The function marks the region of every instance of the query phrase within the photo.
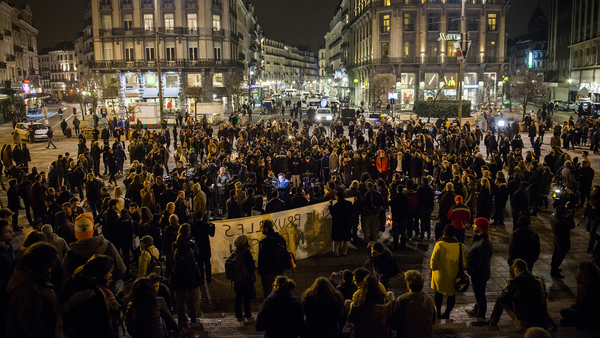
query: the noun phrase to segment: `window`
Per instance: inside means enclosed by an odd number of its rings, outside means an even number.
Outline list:
[[[134,43],[132,42],[126,42],[124,48],[124,52],[125,60],[128,61],[134,61]]]
[[[113,48],[112,43],[104,43],[104,54],[103,56],[104,60],[113,60]],[[62,55],[61,58],[62,60]]]
[[[197,19],[197,14],[187,14],[187,27],[192,30],[197,30],[198,26]]]
[[[219,31],[221,28],[221,23],[220,16],[218,15],[213,15],[213,30],[215,31]]]
[[[170,41],[166,42],[166,60],[169,61],[174,61],[175,59],[175,44],[173,41]]]
[[[448,15],[447,27],[447,31],[452,32],[458,32],[460,28],[460,13],[458,12],[449,12]]]
[[[404,54],[405,58],[410,58],[414,57],[415,54],[414,43],[413,41],[405,41],[404,44]]]
[[[129,31],[131,31],[133,26],[132,14],[124,14],[123,17],[123,26],[124,30]]]
[[[467,15],[467,30],[471,32],[474,31],[478,31],[479,29],[479,12],[469,12]]]
[[[156,74],[146,74],[145,76],[146,84],[146,88],[157,88],[157,84],[158,80]]]
[[[189,42],[189,60],[196,61],[198,60],[198,43],[196,42]]]
[[[154,24],[153,19],[153,15],[151,14],[144,14],[144,26],[145,30],[153,30]]]
[[[415,18],[414,13],[404,13],[403,23],[404,29],[404,31],[411,31],[411,32],[415,30]]]
[[[437,57],[438,53],[438,42],[429,41],[428,43],[427,41],[427,48],[426,52],[428,57],[433,58],[433,57]]]
[[[133,73],[127,73],[129,74],[125,74],[126,84],[126,89],[133,89],[138,88],[138,79],[137,74]]]
[[[454,44],[455,41],[447,41],[447,56],[450,57],[456,57],[457,50]]]
[[[389,42],[382,42],[381,45],[381,58],[389,58]]]
[[[199,73],[188,73],[188,86],[191,87],[201,87],[202,85],[202,75]]]
[[[213,86],[216,87],[224,87],[223,74],[224,73],[214,73],[213,78]]]
[[[497,14],[488,14],[487,19],[487,23],[488,31],[497,31]]]
[[[439,31],[440,16],[439,12],[429,12],[427,15],[427,27],[428,31]]]
[[[384,15],[382,16],[381,27],[381,33],[387,33],[390,31],[391,17],[390,15]]]
[[[165,30],[168,31],[172,31],[174,28],[174,14],[166,14],[164,15],[165,25]]]
[[[146,61],[154,61],[155,59],[155,55],[154,44],[151,42],[146,42],[145,49],[145,57]]]
[[[165,77],[165,87],[168,88],[178,88],[179,84],[179,78],[177,74],[166,74]]]
[[[486,57],[489,58],[496,58],[497,54],[497,49],[496,42],[494,41],[490,41],[486,47]]]
[[[391,0],[383,0],[384,7],[385,6],[390,6],[391,4]]]
[[[222,52],[221,42],[213,42],[214,58],[216,60],[221,60],[221,50]]]
[[[112,19],[111,15],[104,15],[103,18],[103,29],[108,30],[112,29]]]

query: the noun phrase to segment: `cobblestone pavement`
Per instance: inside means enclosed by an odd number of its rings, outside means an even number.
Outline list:
[[[553,248],[549,219],[553,209],[539,211],[537,217],[532,217],[532,227],[540,234],[542,252],[533,270],[534,274],[545,279],[548,292],[548,306],[550,314],[557,324],[560,319],[559,309],[572,305],[575,301],[576,289],[575,272],[579,261],[591,258],[586,252],[588,236],[584,226],[579,226],[572,231],[572,247],[562,266],[564,279],[551,279],[550,274],[550,264]],[[221,274],[215,276],[212,283],[202,290],[202,308],[205,313],[199,326],[193,326],[186,335],[190,337],[258,337],[263,335],[255,332],[252,322],[239,322],[232,316],[234,295],[231,283]],[[353,269],[363,266],[369,268],[365,244],[350,247],[349,254],[345,257],[334,257],[331,253],[298,261],[297,269],[287,274],[298,283],[295,293],[298,297],[317,277],[328,276],[334,271],[342,269]],[[471,327],[471,319],[463,311],[474,304],[474,293],[470,290],[457,296],[456,305],[449,321],[444,321],[436,325],[435,335],[440,337],[450,333],[463,337],[519,337],[523,334],[516,332],[505,313],[500,321],[499,332],[487,327]],[[505,228],[494,227],[490,228],[490,237],[494,246],[491,278],[487,285],[488,313],[489,317],[495,300],[503,288],[508,277],[508,241],[513,228],[508,209],[505,213],[507,219]],[[426,286],[424,291],[433,296],[433,292],[430,288],[430,277],[429,262],[434,243],[430,241],[410,240],[406,250],[395,252],[402,271],[413,269],[423,272],[426,277]],[[32,160],[30,167],[36,166],[41,170],[45,170],[52,161],[65,152],[76,152],[76,139],[65,139],[59,131],[55,139],[56,149],[47,150],[44,143],[29,144]],[[397,295],[407,292],[404,280],[400,275],[390,280],[391,290]],[[12,128],[10,124],[0,125],[0,143],[10,142]],[[556,336],[565,337],[587,337],[591,334],[560,328]],[[32,228],[26,227],[24,232],[16,236],[13,245],[18,248],[26,233]],[[591,155],[592,167],[596,170],[600,169],[600,156]],[[257,299],[253,303],[253,312],[256,313],[262,301],[260,291]],[[546,136],[542,154],[548,151],[550,138]],[[391,240],[389,234],[385,232],[380,240],[387,243]],[[531,148],[526,135],[522,133],[527,151]],[[472,239],[472,233],[467,232],[465,243],[469,245]],[[580,156],[582,149],[568,152],[573,156]],[[6,206],[6,193],[0,195],[0,201]],[[20,224],[25,226],[27,221],[21,212]],[[600,184],[600,175],[596,174],[593,184]],[[578,211],[576,221],[580,220],[582,211]],[[52,117],[50,123],[56,122],[57,117]],[[261,290],[260,284],[256,283],[257,290]]]

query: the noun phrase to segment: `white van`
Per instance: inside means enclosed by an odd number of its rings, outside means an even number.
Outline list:
[[[285,92],[286,95],[291,96],[296,96],[298,95],[298,91],[295,89],[286,89]]]

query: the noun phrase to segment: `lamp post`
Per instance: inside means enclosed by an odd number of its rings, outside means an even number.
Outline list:
[[[464,71],[464,63],[465,61],[464,56],[460,60],[459,77],[457,83],[458,94],[459,94],[458,119],[459,129],[462,123],[462,97],[463,93]],[[461,50],[463,54],[466,49],[467,45],[466,38],[466,25],[465,8],[465,4],[466,0],[462,0],[461,3]]]

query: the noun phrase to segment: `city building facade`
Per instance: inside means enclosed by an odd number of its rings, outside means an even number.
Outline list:
[[[52,95],[55,99],[62,100],[65,98],[66,94],[78,91],[78,83],[79,75],[78,68],[79,66],[73,42],[66,41],[59,44],[53,48],[40,51],[39,60],[42,76],[42,86],[45,92]]]
[[[333,18],[330,24],[330,31],[325,35],[326,61],[326,75],[325,92],[330,95],[341,99],[347,96],[350,88],[347,69],[348,39],[348,35],[342,34],[344,28],[348,23],[349,16],[348,13],[348,0],[342,0],[339,5]]]
[[[571,63],[569,46],[571,45],[571,24],[573,4],[571,0],[552,0],[550,9],[548,39],[548,61],[546,81],[549,100],[575,100],[570,94],[571,78]]]
[[[27,5],[17,7],[2,1],[0,5],[0,102],[1,119],[5,120],[10,118],[11,112],[24,114],[28,108],[36,108],[39,104],[39,99],[41,91],[41,83],[39,73],[37,42],[38,31],[33,26],[33,18],[31,8]]]
[[[548,21],[542,9],[538,6],[531,17],[528,25],[526,34],[516,37],[508,41],[508,55],[510,59],[510,67],[511,73],[517,71],[529,69],[542,71],[546,69],[548,60]]]
[[[242,1],[232,0],[102,0],[91,2],[92,33],[94,44],[94,61],[90,61],[90,68],[102,81],[104,90],[111,88],[117,94],[116,100],[120,114],[137,102],[159,102],[158,75],[161,79],[164,108],[166,116],[180,111],[194,113],[195,104],[188,99],[208,101],[222,100],[225,95],[224,80],[228,73],[245,73],[247,64],[240,60],[240,37],[246,35],[238,28],[238,15],[245,6]],[[185,90],[189,87],[202,87],[202,98],[192,98]]]
[[[267,96],[272,93],[276,93],[289,88],[294,88],[300,90],[313,91],[317,91],[319,75],[318,70],[318,63],[314,53],[306,49],[287,45],[281,42],[275,40],[264,38],[262,41],[261,48],[263,55],[263,76],[261,84],[263,92]]]
[[[591,98],[595,102],[600,102],[600,3],[597,1],[581,0],[571,0],[571,24],[570,31],[571,35],[569,48],[571,63],[569,97],[574,99],[578,98],[587,97]],[[584,87],[590,92],[586,95],[578,94]]]
[[[76,40],[73,42],[75,50],[75,55],[77,62],[78,77],[80,81],[84,80],[86,81],[91,78],[90,68],[89,67],[95,59],[94,54],[93,28],[92,21],[92,11],[91,2],[87,2],[88,5],[84,14],[84,25]]]
[[[456,87],[459,71],[459,65],[454,44],[460,37],[461,0],[433,0],[425,2],[420,0],[348,0],[341,9],[342,37],[341,47],[347,55],[346,65],[350,88],[350,105],[364,101],[371,104],[383,98],[371,98],[369,84],[385,77],[399,95],[398,101],[405,108],[411,108],[415,100],[427,100],[437,96],[439,89],[444,86],[440,98],[457,99]],[[490,96],[501,98],[504,76],[507,71],[505,53],[505,30],[506,0],[467,0],[466,5],[466,28],[470,35],[471,47],[465,63],[463,98],[476,105],[488,90]],[[342,45],[345,40],[348,45]]]

